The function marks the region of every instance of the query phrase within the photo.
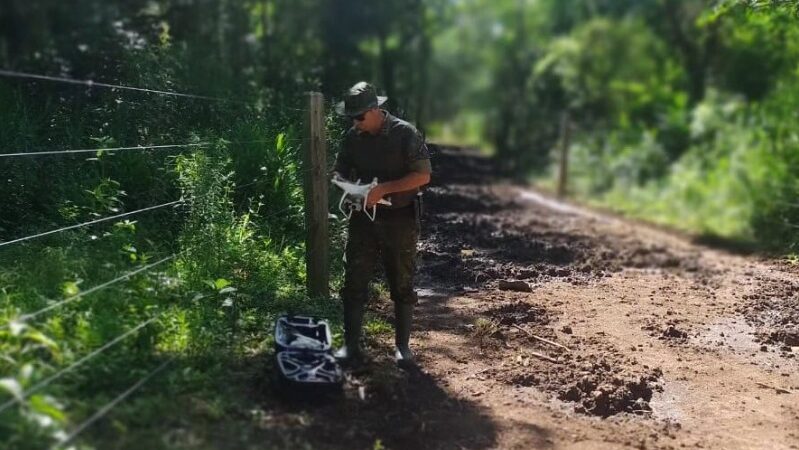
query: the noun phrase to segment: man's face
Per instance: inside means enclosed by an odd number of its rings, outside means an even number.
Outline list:
[[[358,116],[351,117],[354,127],[362,132],[366,132],[372,134],[377,134],[382,126],[383,115],[378,108],[374,108],[367,111]]]

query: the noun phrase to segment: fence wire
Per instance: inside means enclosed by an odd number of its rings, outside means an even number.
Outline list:
[[[242,100],[211,96],[152,89],[124,85],[99,82],[92,80],[80,80],[71,78],[36,74],[4,69],[0,69],[0,76],[11,78],[29,79],[34,80],[56,82],[75,85],[81,85],[90,88],[102,88],[150,93],[168,96],[203,100],[251,105],[252,102]]]
[[[84,86],[88,88],[101,88],[154,94],[182,98],[202,100],[223,103],[227,103],[243,105],[253,107],[258,106],[256,102],[247,100],[181,92],[145,88],[127,85],[99,82],[92,80],[81,80],[67,77],[38,74],[7,69],[0,69],[0,76],[8,78],[22,79],[44,81],[74,85]],[[299,108],[287,106],[275,106],[276,109],[303,112],[308,112],[307,108]]]
[[[178,256],[173,254],[156,262],[146,265],[123,275],[79,293],[45,307],[32,313],[25,314],[7,323],[0,326],[0,330],[19,326],[39,316],[55,309],[59,308],[76,301],[86,296],[104,289],[138,274],[145,272],[168,261],[175,259]]]
[[[90,417],[80,424],[61,441],[52,448],[56,449],[63,448],[85,430],[97,421],[106,415],[115,407],[135,392],[150,380],[162,371],[168,366],[174,362],[174,359],[169,359],[160,365],[125,391],[101,408]]]
[[[10,245],[35,239],[46,236],[55,234],[66,231],[84,227],[91,225],[134,215],[175,205],[183,202],[182,198],[181,200],[174,201],[133,211],[86,222],[70,226],[60,228],[41,233],[36,234],[4,242],[0,242],[0,248]]]
[[[62,155],[92,153],[95,154],[102,152],[107,152],[111,153],[116,152],[135,151],[158,150],[181,148],[198,147],[202,148],[215,145],[215,142],[201,142],[197,143],[174,144],[154,145],[143,145],[123,147],[112,147],[84,149],[51,150],[1,153],[0,157],[6,158],[13,157],[24,157],[55,155]],[[251,141],[225,141],[226,144],[243,145],[262,143],[274,143],[274,140],[253,140]],[[288,141],[302,140],[304,139],[291,139]]]
[[[74,362],[67,367],[44,379],[11,399],[0,405],[0,413],[16,403],[21,403],[30,396],[42,389],[65,374],[82,365],[122,341],[129,336],[137,332],[141,329],[157,320],[159,316],[155,316],[143,322],[95,350]]]

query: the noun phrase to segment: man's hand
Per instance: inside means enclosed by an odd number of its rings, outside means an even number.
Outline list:
[[[412,190],[422,186],[430,182],[430,174],[425,172],[411,172],[399,180],[381,183],[371,190],[368,196],[366,204],[367,208],[371,208],[381,199],[385,196],[398,192],[403,192]]]
[[[388,192],[386,192],[382,184],[379,184],[370,190],[366,200],[366,207],[371,208],[377,204]]]

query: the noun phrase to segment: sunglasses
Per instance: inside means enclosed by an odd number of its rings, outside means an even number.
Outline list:
[[[352,120],[360,122],[364,120],[365,118],[366,112],[353,116],[349,116]]]

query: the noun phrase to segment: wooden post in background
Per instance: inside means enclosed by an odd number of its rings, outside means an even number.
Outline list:
[[[568,111],[565,111],[562,115],[560,129],[560,142],[561,146],[560,150],[558,179],[557,190],[557,194],[558,198],[565,198],[568,193],[568,170],[569,152],[571,136],[571,126],[570,117]]]
[[[308,108],[305,131],[304,150],[304,162],[305,178],[304,189],[305,205],[307,294],[311,297],[329,297],[328,236],[328,186],[326,157],[327,153],[327,143],[325,129],[324,97],[321,93],[311,92],[306,95],[308,102]]]

